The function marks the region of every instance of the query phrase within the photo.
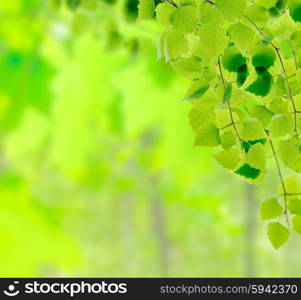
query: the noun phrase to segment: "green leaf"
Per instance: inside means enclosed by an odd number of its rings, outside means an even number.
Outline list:
[[[216,126],[220,129],[225,127],[231,124],[231,117],[229,109],[225,108],[226,109],[219,109],[215,110],[215,112]],[[238,118],[236,116],[236,122]],[[231,129],[230,127],[229,129]]]
[[[241,131],[241,137],[245,140],[256,140],[264,138],[266,136],[263,128],[259,120],[255,118],[249,118],[243,121],[243,127]]]
[[[256,0],[257,5],[262,6],[268,9],[269,8],[274,7],[278,0]]]
[[[288,167],[297,172],[301,172],[301,153],[300,151],[299,144],[296,138],[292,137],[292,138],[285,140],[280,141],[279,144],[279,155],[281,159],[281,160],[286,167]]]
[[[196,8],[192,6],[182,6],[178,8],[177,8],[175,12],[171,14],[169,19],[171,24],[173,25],[175,29],[179,31],[184,33],[188,33],[193,32],[195,28],[198,21],[198,12]]]
[[[256,95],[264,97],[268,95],[271,89],[273,81],[273,79],[271,75],[265,68],[261,67],[256,67],[257,79],[245,90]]]
[[[297,233],[301,234],[301,216],[294,216],[292,220],[293,227],[294,229]]]
[[[237,72],[241,66],[242,66],[246,64],[246,58],[241,54],[237,48],[232,46],[233,47],[229,47],[226,49],[222,58],[222,62],[225,69],[226,69],[230,72]]]
[[[237,170],[236,169],[235,173],[244,177],[248,179],[254,179],[258,178],[261,172],[261,170],[254,168],[253,168],[248,164],[246,163]]]
[[[290,116],[283,114],[276,114],[276,116],[275,114],[271,120],[270,131],[271,138],[272,137],[278,137],[283,136],[287,134],[292,131],[293,127],[293,121],[292,116]]]
[[[238,19],[244,13],[246,6],[245,0],[236,0],[232,1],[224,0],[217,0],[215,1],[217,9],[220,11],[224,18],[228,21],[234,21]]]
[[[281,215],[282,211],[283,210],[281,205],[278,202],[276,198],[270,198],[272,199],[268,199],[262,202],[260,206],[260,212],[261,220],[268,220],[273,219]]]
[[[288,202],[288,208],[291,213],[297,215],[301,216],[301,199],[290,199]],[[298,195],[294,196],[297,197],[297,196]]]
[[[300,192],[300,188],[297,176],[296,173],[285,178],[284,181],[285,190],[287,194],[286,198],[288,199],[286,200],[295,200],[298,195]],[[282,184],[279,184],[278,189],[279,194],[283,197],[284,193],[284,192]]]
[[[237,71],[237,76],[236,83],[237,81],[237,86],[240,87],[244,84],[247,79],[248,75],[249,77],[249,73],[248,69],[247,64],[240,66]]]
[[[138,20],[148,20],[152,18],[154,14],[155,9],[155,5],[154,0],[139,0],[138,9]]]
[[[265,169],[266,161],[265,149],[263,145],[261,143],[257,143],[254,145],[252,145],[246,155],[246,162],[251,166],[257,169]]]
[[[236,24],[231,25],[228,30],[231,40],[236,46],[236,47],[240,49],[240,51],[245,52],[246,49],[251,46],[255,38],[255,33],[253,29],[246,25],[240,23],[236,23]]]
[[[221,26],[224,22],[224,19],[221,13],[217,10],[215,6],[211,5],[207,2],[203,1],[199,1],[199,6],[200,15],[199,17],[202,23],[207,24],[205,23],[221,24]]]
[[[168,29],[171,25],[169,20],[170,16],[176,9],[176,8],[168,3],[162,3],[158,4],[155,11],[156,11],[156,18],[159,24],[165,28]]]
[[[226,34],[226,29],[222,26],[209,23],[209,24],[202,25],[199,31],[200,43],[202,48],[207,54],[211,59],[217,59],[217,57],[226,47],[228,43],[228,38]]]
[[[200,79],[193,81],[189,88],[185,97],[182,101],[190,100],[200,98],[204,95],[209,88],[209,85],[207,81],[202,78],[201,77]]]
[[[253,117],[257,118],[262,124],[264,128],[267,128],[274,114],[274,113],[265,106],[263,105],[253,105],[250,110],[250,115]]]
[[[232,85],[232,90],[231,105],[234,109],[236,107],[240,109],[246,105],[247,105],[247,103],[251,101],[252,102],[254,98],[253,95],[252,95],[244,90],[240,89],[234,85]],[[242,119],[244,119],[243,117]]]
[[[204,126],[208,123],[212,122],[211,117],[211,115],[206,112],[199,111],[198,109],[193,107],[190,111],[189,116],[190,124],[194,132],[197,132],[200,128]]]
[[[255,25],[262,27],[263,29],[267,21],[270,16],[268,10],[263,7],[252,5],[246,9],[246,10],[245,14],[257,24]],[[251,26],[251,24],[249,23],[247,24]]]
[[[218,98],[217,100],[217,95],[214,89],[212,88],[208,88],[206,92],[199,97],[196,93],[195,97],[191,98],[190,101],[194,107],[196,107],[198,110],[208,113],[213,116],[214,115],[212,111],[211,111],[217,103],[219,103]]]
[[[195,142],[195,146],[206,146],[211,147],[216,146],[220,144],[219,130],[218,129],[213,123],[210,123],[206,125],[198,130],[197,135]]]
[[[178,31],[174,30],[171,30],[166,32],[166,34],[164,44],[164,52],[166,61],[182,56],[188,51],[188,41],[184,35],[184,34]]]
[[[228,150],[223,150],[219,152],[214,156],[217,161],[225,168],[230,170],[234,170],[237,166],[241,159],[240,156],[240,152],[237,150],[233,148]]]
[[[235,145],[237,137],[234,131],[235,130],[230,130],[225,132],[220,135],[221,143],[221,144],[224,149],[228,149]]]
[[[273,223],[269,223],[267,227],[267,233],[270,241],[275,249],[277,249],[281,247],[288,239],[289,235],[289,232],[287,228],[278,222],[271,222]]]
[[[252,145],[254,145],[258,143],[261,143],[263,146],[266,142],[266,139],[258,139],[260,140],[256,140],[250,141],[252,140],[247,141],[243,141],[242,145],[244,150],[245,150],[246,154],[248,152]]]
[[[199,57],[193,56],[192,57],[184,58],[179,58],[171,63],[171,64],[176,71],[181,75],[186,78],[190,80],[193,80],[199,78],[202,70],[201,60]]]
[[[293,20],[297,22],[301,22],[301,2],[297,0],[293,1],[292,0],[289,7],[289,11],[291,16]]]
[[[255,53],[252,59],[252,63],[254,67],[262,67],[266,69],[270,68],[274,63],[276,59],[276,55],[274,50],[271,48],[264,46],[260,46],[255,48],[254,53]]]
[[[215,110],[215,112],[216,124],[219,129],[223,128],[231,124],[232,123],[231,116],[229,109],[225,108],[227,109],[221,109]],[[236,113],[232,112],[233,120],[234,122],[238,122],[239,120],[239,118]],[[231,128],[232,127],[228,127],[230,131]]]
[[[268,28],[270,32],[277,40],[281,41],[285,40],[290,39],[291,33],[295,31],[296,29],[296,25],[292,18],[291,17],[288,12],[283,13],[280,17],[272,19],[268,24]]]

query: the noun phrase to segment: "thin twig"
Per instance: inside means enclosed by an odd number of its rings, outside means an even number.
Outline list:
[[[296,133],[296,134],[298,138],[297,125],[297,119],[296,106],[293,97],[287,74],[287,73],[284,66],[283,61],[282,59],[278,48],[275,48],[275,52],[276,51],[281,64],[281,66],[283,70],[285,77],[287,85],[288,91],[289,96],[292,103],[294,114],[294,130]]]
[[[173,0],[166,0],[166,1],[176,8],[178,8],[177,2],[176,4]]]
[[[215,3],[214,2],[210,0],[206,0],[206,2],[210,3],[211,5],[215,5]]]
[[[273,154],[274,158],[275,156],[275,160],[277,167],[278,173],[281,183],[284,194],[283,193],[284,201],[284,214],[286,218],[287,223],[289,226],[289,222],[287,208],[287,197],[288,193],[286,192],[286,188],[284,183],[284,179],[282,174],[278,158],[272,141],[270,137],[269,141]]]
[[[297,60],[295,48],[291,40],[290,41],[290,45],[292,49],[293,57],[295,65],[296,72],[298,69],[298,62]]]
[[[289,81],[289,78],[285,69],[283,61],[280,53],[280,49],[277,47],[276,47],[274,43],[270,42],[271,45],[276,52],[280,62],[283,74],[285,75],[286,84],[288,89],[288,94],[290,99],[292,103],[294,114],[294,130],[296,134],[297,138],[298,137],[297,126],[297,118],[296,107],[294,99],[292,93]],[[262,30],[261,30],[253,20],[246,15],[244,13],[243,17],[247,19],[256,29],[263,39],[267,38],[266,37]]]
[[[241,143],[242,139],[239,134],[236,126],[234,121],[233,114],[230,102],[230,98],[229,100],[228,98],[227,103],[230,115],[231,120],[231,124],[232,124],[238,138],[241,145]],[[218,56],[218,63],[219,71],[221,76],[222,82],[224,89],[225,90],[226,90],[226,86],[225,81],[223,75],[223,74],[221,66],[220,59]],[[242,145],[241,146],[242,148]]]
[[[233,125],[234,124],[232,122],[228,124],[221,128],[219,129],[221,130],[225,129]],[[235,122],[234,123],[238,123],[236,122]]]

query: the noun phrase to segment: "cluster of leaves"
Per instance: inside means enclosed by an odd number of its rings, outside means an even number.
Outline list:
[[[218,148],[215,158],[222,166],[251,183],[257,184],[263,181],[267,172],[266,162],[269,158],[275,160],[279,181],[278,196],[264,201],[261,205],[261,218],[270,222],[267,226],[268,236],[276,250],[288,240],[290,222],[295,231],[301,234],[301,191],[298,180],[298,175],[301,171],[301,146],[300,141],[301,117],[301,0],[180,0],[176,2],[170,0],[157,4],[152,0],[140,0],[138,20],[149,20],[155,15],[158,22],[164,29],[158,45],[158,57],[171,64],[176,71],[191,82],[183,101],[190,101],[192,106],[189,117],[192,128],[196,134],[195,145]],[[284,174],[284,167],[286,172],[291,172],[287,178]]]

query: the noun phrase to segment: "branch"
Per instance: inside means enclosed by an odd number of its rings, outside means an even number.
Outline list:
[[[176,3],[172,0],[166,0],[167,2],[176,8],[178,8],[178,4]]]
[[[280,50],[278,47],[277,48],[273,42],[270,42],[271,45],[276,52],[280,62],[283,74],[285,75],[285,78],[288,90],[288,94],[290,99],[292,103],[294,115],[294,130],[296,134],[296,135],[298,139],[297,124],[297,112],[295,102],[292,93],[289,81],[289,78],[285,69],[284,64],[282,58],[280,54]],[[247,19],[256,29],[265,41],[266,38],[266,36],[263,32],[253,20],[247,16],[248,15],[243,14],[243,17]],[[296,56],[293,48],[293,52],[296,66],[297,69],[297,65]],[[216,4],[210,0],[207,0],[205,1],[211,4],[214,5]]]
[[[288,91],[289,96],[293,106],[294,118],[294,130],[296,133],[296,134],[298,138],[297,125],[297,111],[296,107],[292,94],[291,88],[289,82],[288,76],[284,66],[283,61],[282,59],[278,48],[274,48],[277,53],[277,55],[280,61],[281,65],[282,68],[284,73],[287,85]]]
[[[292,93],[291,88],[289,82],[289,78],[285,69],[284,64],[282,58],[280,54],[280,49],[277,47],[276,47],[274,43],[270,42],[271,45],[276,52],[280,62],[283,74],[285,75],[285,78],[288,90],[288,95],[292,103],[294,115],[294,130],[296,134],[297,138],[298,137],[297,126],[297,112],[295,102]],[[265,41],[266,37],[265,34],[263,32],[251,18],[244,14],[243,17],[247,19],[256,29]]]
[[[292,42],[293,41],[290,41],[290,45],[292,49],[293,59],[294,57],[295,68],[297,72],[298,69],[298,61],[296,55],[296,51],[294,46]]]
[[[287,196],[290,195],[286,192],[286,188],[285,186],[283,177],[279,162],[277,154],[276,154],[274,146],[272,141],[270,137],[269,141],[273,154],[274,158],[275,156],[275,160],[277,167],[278,173],[281,183],[284,194],[282,195],[284,198],[284,214],[286,218],[287,223],[289,226],[289,222],[287,208]]]
[[[216,5],[214,4],[216,3],[210,0],[204,0],[207,2],[212,5]]]
[[[228,108],[230,113],[231,123],[229,124],[233,125],[233,127],[235,131],[241,145],[242,148],[241,140],[242,142],[242,139],[239,134],[235,123],[234,121],[233,114],[230,102],[230,99],[227,100]],[[223,86],[224,88],[224,92],[226,89],[225,81],[224,79],[222,70],[219,56],[218,59],[218,64],[219,70],[221,77]]]

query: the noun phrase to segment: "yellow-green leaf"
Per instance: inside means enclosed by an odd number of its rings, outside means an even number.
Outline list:
[[[253,145],[252,145],[246,155],[246,160],[249,165],[255,168],[260,169],[264,169],[266,164],[266,160],[265,149],[262,143],[257,143]]]
[[[262,202],[260,206],[260,212],[261,220],[268,220],[273,219],[281,215],[282,211],[283,210],[281,205],[278,202],[276,198],[270,198],[272,199],[268,199]]]
[[[139,0],[138,9],[138,20],[147,20],[152,18],[154,14],[155,9],[155,5],[154,0]]]
[[[239,151],[233,148],[232,148],[228,150],[223,150],[214,155],[215,158],[224,168],[232,170],[236,169],[241,159]]]
[[[297,233],[301,234],[301,216],[294,216],[292,220],[293,227],[294,229]]]
[[[275,249],[277,249],[281,247],[288,239],[289,235],[289,232],[287,228],[278,222],[271,222],[273,223],[269,223],[267,227],[267,233],[270,241]]]
[[[231,22],[236,20],[244,13],[246,6],[245,0],[230,0],[232,1],[226,0],[217,0],[215,1],[216,5],[217,9],[218,9],[226,20]]]
[[[241,137],[246,140],[256,140],[261,139],[266,137],[266,135],[262,126],[259,120],[255,118],[249,118],[243,121],[243,127],[241,131]]]
[[[287,115],[283,114],[277,114],[272,117],[270,127],[270,131],[271,137],[278,137],[283,136],[287,134],[292,131],[293,127],[293,120],[292,116]]]

